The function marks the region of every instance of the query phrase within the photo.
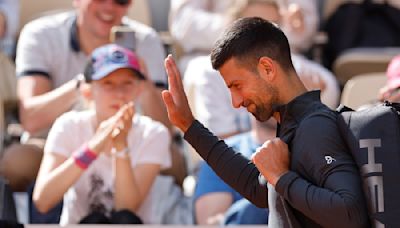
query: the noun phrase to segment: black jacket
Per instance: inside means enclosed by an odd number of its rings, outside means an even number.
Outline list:
[[[196,120],[185,134],[185,138],[224,181],[256,205],[260,207],[269,207],[269,227],[369,227],[367,209],[362,189],[360,177],[357,167],[349,154],[337,128],[336,121],[337,114],[328,108],[320,102],[319,91],[304,93],[286,105],[276,108],[281,116],[281,123],[276,134],[289,145],[291,157],[290,171],[282,176],[278,181],[275,189],[270,185],[265,186],[263,179],[254,164],[217,138]]]

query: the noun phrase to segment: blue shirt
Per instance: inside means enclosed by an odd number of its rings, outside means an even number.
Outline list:
[[[231,193],[233,198],[233,202],[242,199],[242,196],[225,183],[220,177],[216,175],[214,171],[203,161],[201,161],[199,169],[197,183],[194,194],[194,202],[200,197],[209,193],[218,192],[224,192]],[[246,132],[229,138],[225,140],[228,146],[232,147],[236,151],[240,151],[245,157],[250,158],[250,157],[260,145],[256,143],[251,135],[251,132]]]

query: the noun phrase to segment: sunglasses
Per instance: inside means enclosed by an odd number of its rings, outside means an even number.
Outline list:
[[[127,6],[130,2],[132,0],[114,0],[114,3],[121,6]]]
[[[121,6],[126,6],[130,4],[131,0],[113,0],[114,4]],[[107,0],[95,0],[100,3],[102,2],[104,2]]]

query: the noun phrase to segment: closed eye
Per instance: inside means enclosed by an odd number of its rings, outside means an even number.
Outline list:
[[[233,89],[240,90],[241,89],[241,85],[237,83],[232,83],[227,86],[229,89]]]

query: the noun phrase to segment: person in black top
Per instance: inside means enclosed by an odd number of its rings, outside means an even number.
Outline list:
[[[265,121],[272,117],[278,121],[277,138],[265,142],[252,157],[251,162],[216,137],[199,122],[195,120],[188,105],[179,72],[172,57],[168,56],[165,63],[169,81],[169,89],[162,92],[171,122],[185,133],[184,137],[223,180],[248,199],[259,207],[268,207],[270,211],[269,227],[370,227],[366,204],[362,190],[361,179],[357,168],[349,153],[336,125],[336,113],[321,103],[319,91],[307,92],[294,69],[291,61],[290,50],[287,39],[282,31],[275,25],[260,18],[241,18],[234,22],[217,42],[211,54],[212,66],[220,72],[231,94],[233,107],[244,107],[260,121]]]

